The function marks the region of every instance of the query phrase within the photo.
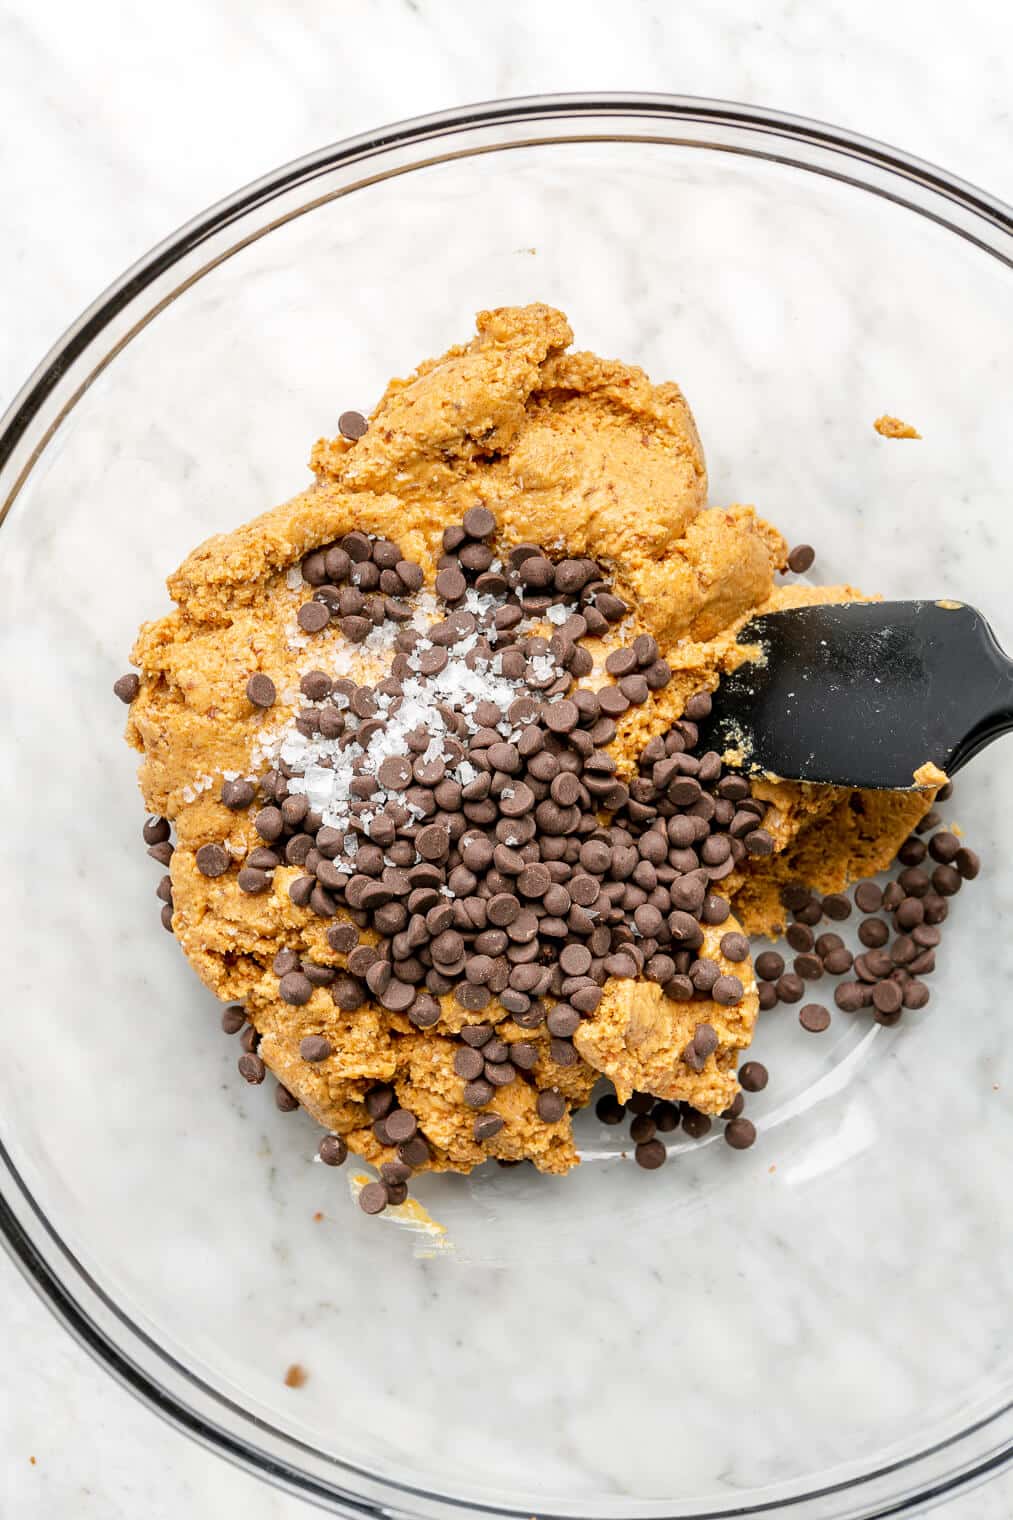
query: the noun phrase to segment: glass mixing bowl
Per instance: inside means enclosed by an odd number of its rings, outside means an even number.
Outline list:
[[[364,1217],[348,1195],[357,1169],[313,1165],[318,1130],[241,1082],[214,1004],[160,928],[121,710],[110,694],[139,621],[164,607],[163,577],[195,542],[302,488],[309,445],[346,407],[370,408],[387,378],[468,334],[476,308],[541,299],[567,310],[581,344],[684,384],[708,448],[712,501],[752,500],[794,540],[817,545],[819,578],[891,593],[973,599],[1013,643],[1009,334],[1013,327],[1010,214],[983,194],[893,150],[808,121],[704,100],[644,96],[507,101],[407,123],[331,147],[271,175],[193,221],[122,278],[55,347],[8,413],[0,441],[0,679],[7,800],[2,819],[5,1012],[0,1029],[3,1231],[29,1280],[101,1363],[180,1428],[263,1476],[344,1516],[853,1517],[906,1513],[1001,1466],[1012,1450],[1010,1060],[1005,995],[1012,954],[1002,925],[1013,895],[1013,811],[1005,800],[1010,750],[996,745],[960,777],[949,814],[987,854],[983,876],[955,904],[930,1007],[890,1031],[841,1014],[819,1039],[803,1033],[790,1007],[765,1015],[755,1048],[773,1080],[750,1105],[761,1139],[748,1154],[678,1138],[662,1172],[641,1172],[591,1114],[579,1124],[585,1163],[570,1179],[542,1179],[527,1168],[421,1180],[417,1195],[446,1232]],[[886,411],[916,423],[922,443],[888,443],[871,426]],[[283,1380],[294,1362],[308,1374],[297,1390]]]

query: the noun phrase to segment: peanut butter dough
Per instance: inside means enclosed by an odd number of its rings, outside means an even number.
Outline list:
[[[390,1082],[427,1139],[433,1168],[467,1171],[487,1159],[530,1160],[544,1172],[565,1172],[578,1161],[570,1120],[604,1072],[622,1097],[636,1089],[685,1100],[709,1115],[724,1111],[737,1091],[735,1064],[751,1040],[758,1000],[750,963],[727,966],[717,941],[730,930],[777,935],[784,921],[779,889],[797,877],[826,892],[882,868],[931,802],[935,792],[867,793],[778,782],[759,782],[775,853],[748,861],[715,888],[729,898],[735,915],[707,933],[706,952],[743,981],[743,996],[735,1006],[671,1001],[647,979],[609,980],[599,1006],[575,1034],[579,1062],[562,1068],[551,1061],[547,1031],[520,1028],[499,1004],[472,1014],[445,995],[439,1022],[425,1031],[377,1003],[343,1013],[322,986],[299,1008],[280,1001],[273,959],[285,947],[326,967],[346,964],[326,941],[327,923],[289,897],[298,868],[282,864],[259,896],[239,891],[234,871],[210,879],[196,867],[197,849],[219,843],[240,863],[260,844],[247,811],[233,812],[219,801],[224,781],[262,776],[300,704],[299,677],[312,668],[362,681],[381,679],[391,657],[379,639],[352,644],[335,625],[309,636],[297,624],[302,557],[353,530],[393,540],[426,573],[415,616],[433,615],[432,587],[443,531],[475,506],[488,506],[498,519],[498,553],[530,540],[552,556],[586,556],[604,565],[630,614],[602,638],[586,640],[595,667],[580,683],[595,690],[610,683],[604,659],[640,633],[652,633],[674,674],[667,685],[622,715],[610,750],[622,778],[632,778],[645,742],[668,731],[693,693],[710,689],[743,657],[735,633],[752,613],[806,602],[855,599],[854,587],[774,586],[787,561],[785,540],[749,506],[708,507],[705,461],[691,414],[676,384],[655,385],[636,367],[568,350],[573,334],[561,312],[537,305],[479,313],[475,338],[388,385],[361,439],[320,439],[311,456],[317,484],[249,523],[199,546],[167,582],[177,610],[142,628],[132,655],[142,680],[128,720],[128,740],[141,752],[140,783],[147,809],[171,820],[177,836],[171,867],[174,934],[202,980],[222,1000],[241,1002],[260,1035],[259,1056],[306,1109],[372,1163],[390,1154],[377,1139],[363,1100],[371,1085]],[[536,1080],[498,1087],[487,1110],[505,1121],[495,1137],[478,1143],[453,1062],[458,1029],[483,1020],[496,1022],[499,1038],[537,1046]],[[681,1055],[701,1020],[714,1027],[718,1046],[698,1070]],[[248,700],[246,683],[257,672],[271,677],[278,699],[267,711]],[[561,1091],[566,1109],[555,1123],[538,1116],[537,1088]],[[299,1047],[307,1035],[325,1035],[331,1052],[321,1061],[304,1060]]]

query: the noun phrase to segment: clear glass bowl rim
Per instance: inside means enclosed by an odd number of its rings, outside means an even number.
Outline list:
[[[1013,269],[1013,206],[915,156],[842,128],[781,111],[702,97],[648,93],[581,93],[524,97],[469,105],[400,122],[323,147],[264,176],[198,215],[150,251],[104,292],[54,345],[0,419],[0,526],[61,424],[93,381],[142,328],[211,268],[285,221],[371,184],[452,158],[510,149],[581,141],[644,142],[746,154],[843,181],[925,216]],[[0,1238],[13,1261],[56,1317],[109,1373],[176,1428],[261,1478],[342,1516],[431,1517],[448,1514],[519,1517],[528,1511],[481,1506],[374,1478],[267,1425],[199,1379],[121,1311],[75,1256],[38,1203],[0,1136]],[[905,1514],[982,1481],[1013,1461],[1012,1405],[1008,1403],[947,1441],[838,1485],[755,1505],[730,1505],[691,1517],[683,1507],[671,1520],[706,1520],[780,1514],[804,1520],[814,1503],[836,1496],[856,1503],[833,1515],[864,1520]]]

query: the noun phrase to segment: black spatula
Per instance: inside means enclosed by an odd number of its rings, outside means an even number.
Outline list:
[[[741,751],[741,769],[767,771],[786,779],[874,788],[911,789],[915,770],[930,761],[950,776],[992,740],[1013,728],[1013,667],[983,616],[972,607],[949,601],[902,601],[810,606],[773,613],[752,620],[739,635],[740,644],[759,644],[765,653],[761,661],[750,660],[722,681],[713,698],[712,716],[700,727],[705,746],[720,751]]]

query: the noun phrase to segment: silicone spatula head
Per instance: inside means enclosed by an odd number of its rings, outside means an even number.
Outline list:
[[[859,787],[905,789],[916,786],[915,773],[929,761],[950,776],[987,743],[1013,727],[1013,668],[983,616],[967,604],[943,600],[813,605],[753,618],[739,634],[740,645],[758,647],[759,659],[747,659],[714,693],[712,715],[701,728],[704,741],[746,772],[765,772],[786,779]]]

